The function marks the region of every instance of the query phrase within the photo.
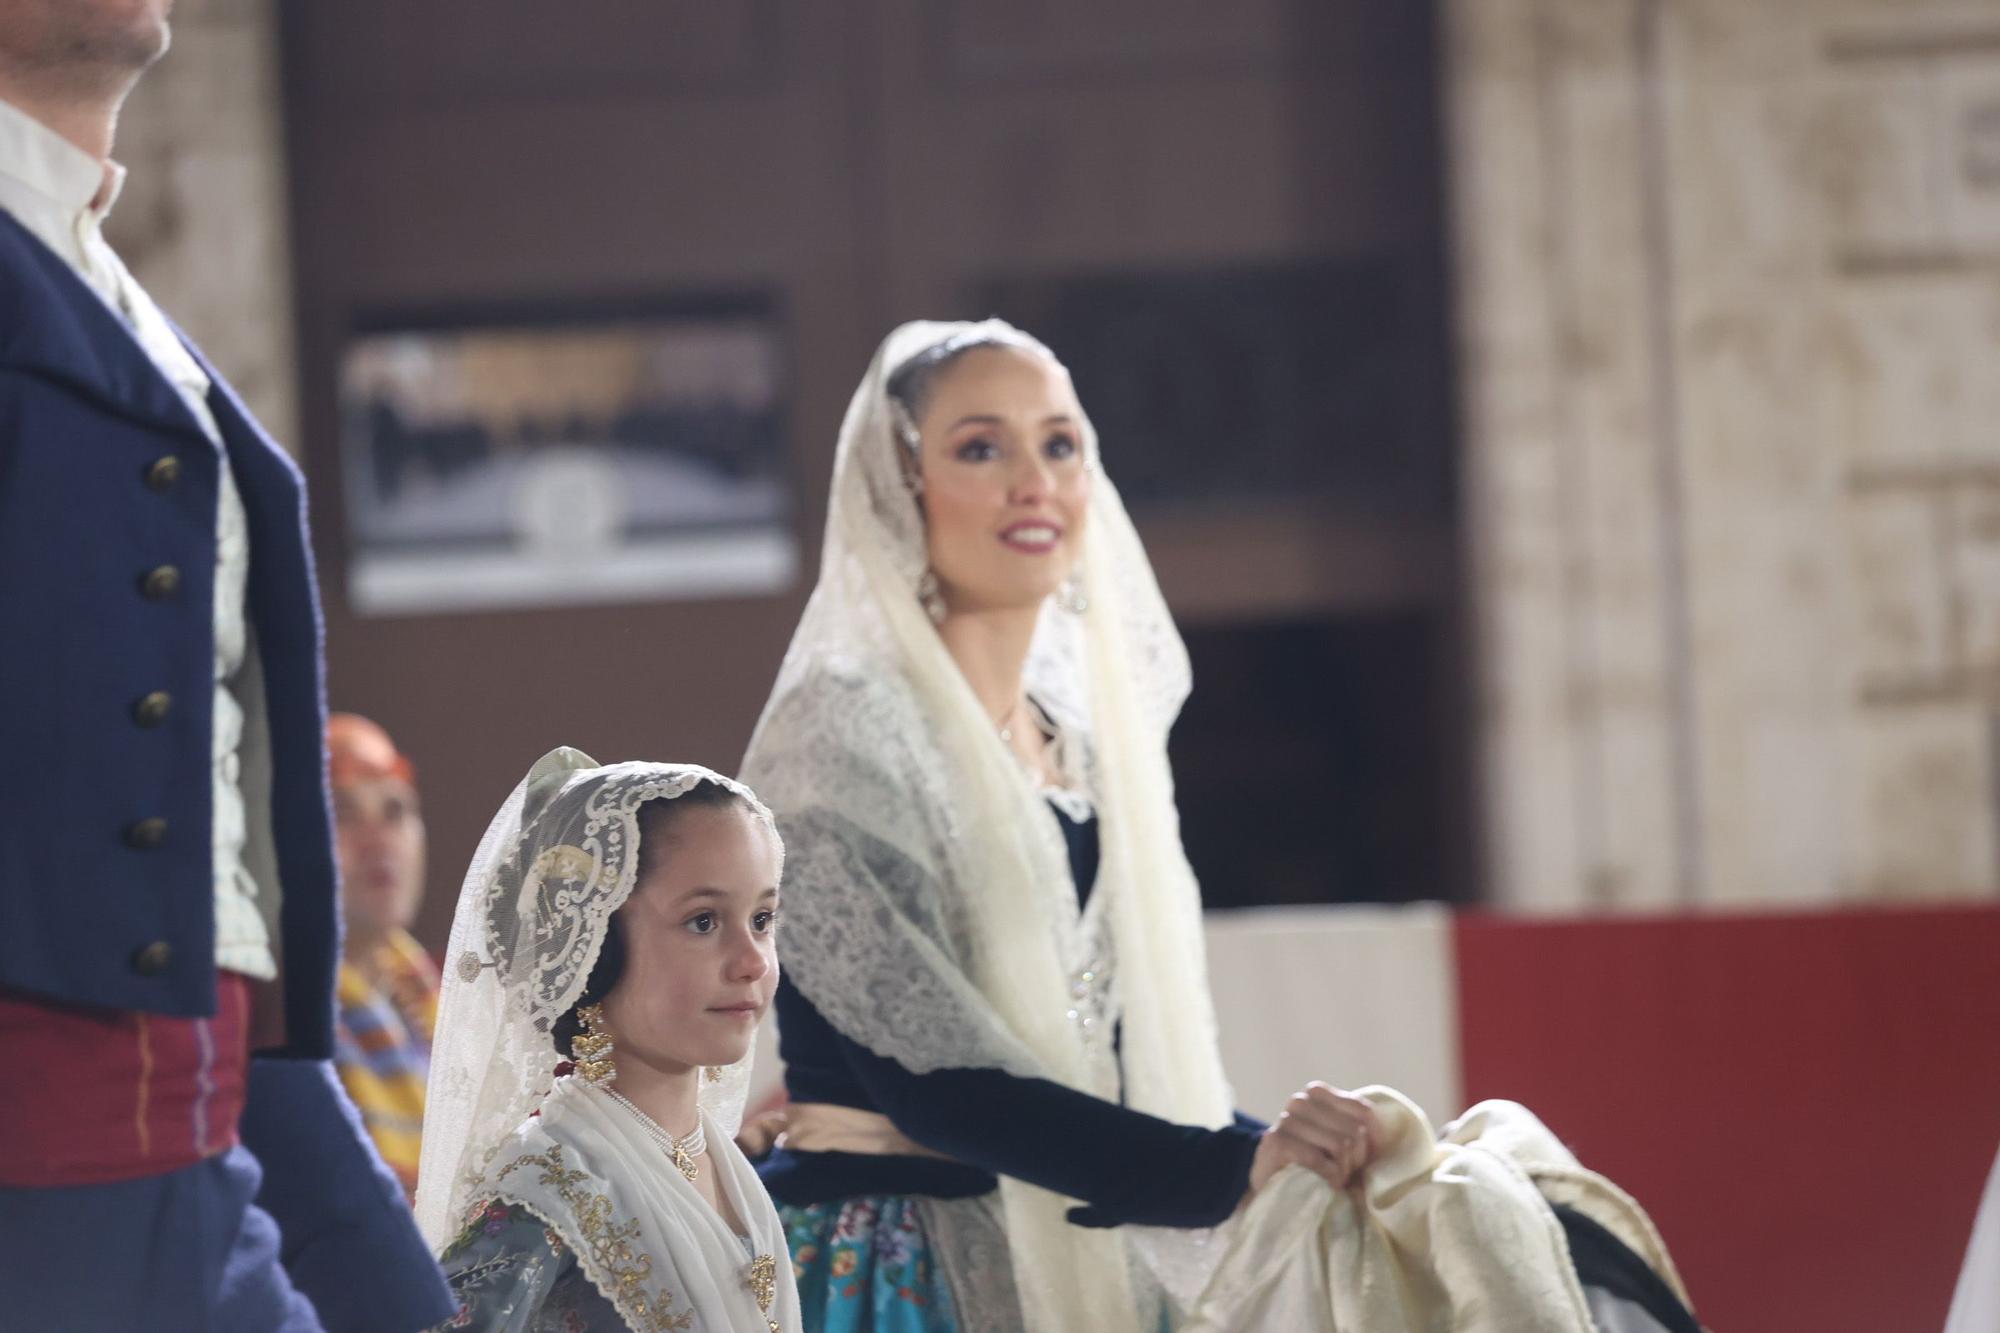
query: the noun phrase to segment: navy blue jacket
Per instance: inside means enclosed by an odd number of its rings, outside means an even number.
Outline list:
[[[0,210],[0,986],[60,1001],[186,1017],[213,1015],[216,1005],[212,855],[213,590],[221,454],[130,333],[63,261]],[[449,1317],[455,1304],[420,1239],[399,1186],[371,1147],[330,1066],[339,929],[326,767],[322,635],[301,475],[207,362],[209,401],[247,514],[251,553],[246,609],[261,661],[270,745],[270,811],[282,896],[276,952],[282,964],[286,1043],[253,1059],[241,1135],[266,1171],[257,1200],[280,1224],[285,1266],[331,1330],[413,1330]]]
[[[129,332],[62,260],[0,213],[0,704],[0,985],[70,1002],[188,1017],[215,1013],[211,752],[214,647],[212,611],[220,453]],[[263,664],[272,767],[270,807],[283,892],[277,951],[284,965],[287,1054],[331,1057],[338,923],[325,771],[321,624],[308,542],[303,481],[295,465],[259,428],[225,382],[205,365],[215,384],[209,398],[246,509],[252,555],[246,609]],[[164,718],[141,709],[156,691],[169,696]]]

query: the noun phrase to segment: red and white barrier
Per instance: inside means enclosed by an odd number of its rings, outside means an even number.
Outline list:
[[[1590,1165],[1633,1191],[1660,1225],[1705,1322],[1718,1333],[1817,1333],[1839,1329],[1925,1333],[1943,1328],[2000,1128],[2000,907],[1526,921],[1429,909],[1286,909],[1212,917],[1210,964],[1229,1065],[1245,1109],[1265,1114],[1306,1079],[1399,1085],[1441,1122],[1476,1100],[1502,1096],[1529,1105]]]

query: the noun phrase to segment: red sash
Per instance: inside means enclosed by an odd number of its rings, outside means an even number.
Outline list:
[[[0,988],[0,1126],[0,1187],[45,1187],[87,1185],[165,1174],[234,1147],[245,1093],[250,985],[242,975],[223,971],[218,974],[217,1014],[211,1019],[190,1019],[66,1004]]]

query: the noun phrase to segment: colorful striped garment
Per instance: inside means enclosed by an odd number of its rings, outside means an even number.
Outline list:
[[[358,1108],[380,1154],[413,1197],[416,1185],[430,1048],[437,1012],[439,981],[436,966],[412,936],[397,930],[379,951],[376,962],[384,984],[373,986],[356,966],[343,961],[338,975],[335,1063],[345,1089]]]

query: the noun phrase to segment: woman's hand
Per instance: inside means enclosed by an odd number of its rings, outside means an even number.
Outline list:
[[[1256,1150],[1250,1173],[1250,1191],[1252,1195],[1285,1166],[1300,1165],[1316,1173],[1337,1189],[1342,1188],[1373,1159],[1378,1146],[1379,1128],[1371,1106],[1359,1097],[1316,1081],[1292,1096],[1275,1123],[1265,1132]]]
[[[756,1159],[768,1154],[787,1128],[787,1107],[779,1107],[742,1124],[735,1141],[746,1157]]]

